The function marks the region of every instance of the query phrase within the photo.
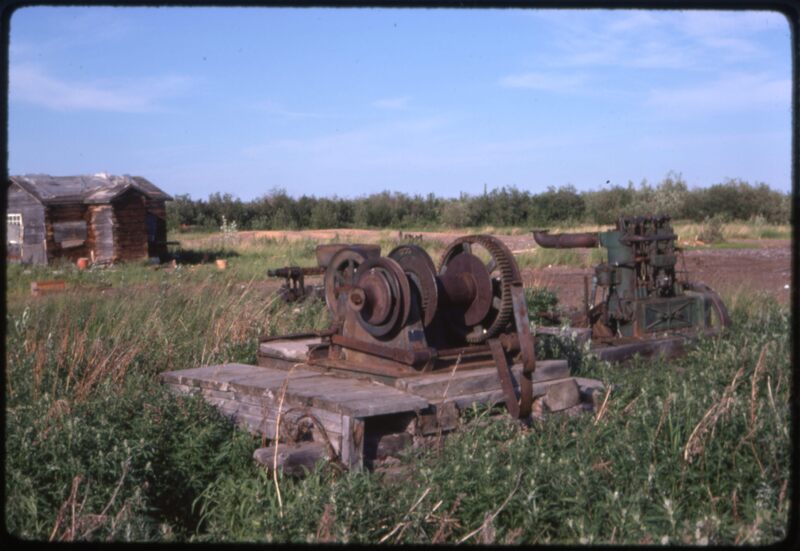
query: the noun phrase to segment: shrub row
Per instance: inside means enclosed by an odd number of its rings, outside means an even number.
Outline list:
[[[188,195],[178,195],[168,205],[168,222],[171,229],[186,227],[219,229],[223,216],[230,221],[236,221],[240,229],[295,229],[349,227],[392,227],[396,228],[502,226],[543,226],[568,223],[611,224],[621,215],[669,213],[674,219],[700,221],[716,216],[725,220],[747,220],[758,217],[771,223],[788,224],[790,216],[790,195],[772,189],[765,183],[752,184],[735,178],[706,188],[690,189],[679,174],[670,173],[659,183],[654,186],[643,180],[637,187],[630,181],[626,187],[614,186],[595,191],[578,191],[572,186],[550,187],[541,194],[506,186],[477,196],[462,194],[457,198],[440,198],[431,193],[424,197],[388,191],[352,199],[306,196],[292,198],[282,189],[275,189],[252,201],[243,201],[228,193],[213,193],[207,200],[193,199]]]

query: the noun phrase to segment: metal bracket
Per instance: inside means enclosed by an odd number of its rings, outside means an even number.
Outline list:
[[[505,397],[506,406],[511,416],[517,419],[527,418],[532,412],[533,391],[532,376],[535,369],[535,353],[534,338],[531,334],[523,287],[521,282],[514,281],[511,286],[511,293],[515,323],[518,337],[522,362],[522,370],[519,382],[520,394],[518,398],[513,382],[513,374],[500,339],[490,339],[488,343],[494,359]]]

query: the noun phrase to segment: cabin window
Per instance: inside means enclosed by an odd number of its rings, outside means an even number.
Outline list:
[[[7,214],[7,243],[12,244],[21,244],[23,239],[23,229],[22,214]]]
[[[77,221],[59,222],[53,223],[54,241],[62,246],[62,248],[70,248],[83,245],[87,236],[87,226],[86,221]]]

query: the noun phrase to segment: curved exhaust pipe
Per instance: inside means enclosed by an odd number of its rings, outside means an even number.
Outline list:
[[[572,248],[591,248],[598,247],[600,243],[597,233],[573,233],[549,234],[548,230],[533,230],[532,232],[535,242],[540,246],[544,248],[555,248],[559,249]]]

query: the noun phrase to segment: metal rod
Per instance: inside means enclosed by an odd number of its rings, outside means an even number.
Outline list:
[[[549,234],[547,230],[534,230],[532,233],[535,241],[540,246],[544,248],[556,248],[560,249],[567,248],[593,248],[599,246],[599,238],[597,233],[573,233]]]

